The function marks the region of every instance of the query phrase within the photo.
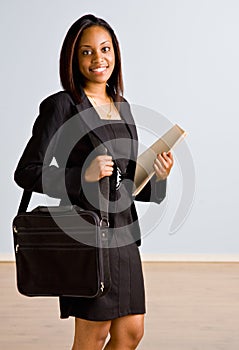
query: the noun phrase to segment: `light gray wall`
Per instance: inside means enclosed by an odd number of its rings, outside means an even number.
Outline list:
[[[38,107],[41,100],[48,95],[60,89],[58,74],[58,61],[61,44],[67,30],[74,20],[86,13],[93,13],[106,19],[114,28],[120,40],[122,52],[126,97],[133,104],[145,106],[161,113],[173,123],[178,123],[188,131],[187,145],[191,151],[196,174],[196,189],[194,202],[190,215],[178,231],[172,235],[169,234],[169,228],[183,188],[180,176],[180,167],[176,164],[170,178],[167,206],[160,224],[144,238],[142,253],[209,254],[237,254],[239,241],[238,228],[238,126],[239,107],[238,100],[239,76],[239,48],[238,44],[239,22],[239,2],[235,0],[171,0],[125,1],[95,0],[81,1],[77,0],[25,1],[10,0],[0,4],[1,47],[1,163],[1,212],[0,255],[13,252],[11,221],[16,213],[21,191],[13,182],[13,171],[31,133],[32,125],[38,113]],[[146,208],[142,204],[139,208],[141,214]],[[147,221],[154,220],[154,216],[149,214]],[[40,201],[36,195],[34,202]]]

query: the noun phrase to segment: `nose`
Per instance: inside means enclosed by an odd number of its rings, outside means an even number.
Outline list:
[[[102,62],[103,58],[103,56],[101,50],[96,50],[94,53],[93,57],[92,58],[92,62],[96,63],[97,62]]]

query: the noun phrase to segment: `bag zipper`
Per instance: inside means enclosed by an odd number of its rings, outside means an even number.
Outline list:
[[[16,253],[20,250],[19,249],[57,249],[67,249],[72,248],[79,249],[78,245],[73,243],[68,243],[68,244],[64,242],[65,243],[60,244],[59,242],[56,246],[54,243],[44,244],[35,243],[27,244],[16,244],[16,245],[15,249]],[[83,249],[82,248],[87,250],[92,248],[86,245],[84,245],[79,248]]]
[[[62,230],[73,231],[79,231],[79,227],[67,227],[59,228],[47,227],[41,228],[33,227],[31,228],[22,226],[16,227],[18,226],[14,225],[13,228],[14,233],[24,232],[28,233],[29,232],[41,232],[43,233],[48,231],[55,232],[65,232]],[[85,227],[84,229],[87,233],[87,231],[92,232],[91,228],[89,228]],[[99,226],[96,226],[92,225],[92,226],[97,227]]]

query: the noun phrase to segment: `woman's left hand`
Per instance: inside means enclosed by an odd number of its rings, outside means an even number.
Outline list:
[[[165,180],[168,176],[170,172],[174,162],[172,153],[171,152],[165,153],[167,152],[163,152],[162,154],[157,155],[157,157],[154,162],[153,166],[158,180]]]

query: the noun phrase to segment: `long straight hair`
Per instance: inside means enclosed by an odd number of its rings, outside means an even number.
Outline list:
[[[63,88],[71,94],[76,103],[80,103],[82,98],[82,89],[84,85],[84,78],[81,74],[79,68],[77,50],[80,39],[84,30],[92,26],[100,26],[107,30],[111,37],[115,55],[115,67],[107,83],[107,92],[114,98],[116,102],[120,102],[123,95],[123,85],[121,61],[121,57],[119,45],[116,35],[110,25],[102,19],[90,14],[78,19],[69,29],[63,42],[60,57],[60,77]]]

